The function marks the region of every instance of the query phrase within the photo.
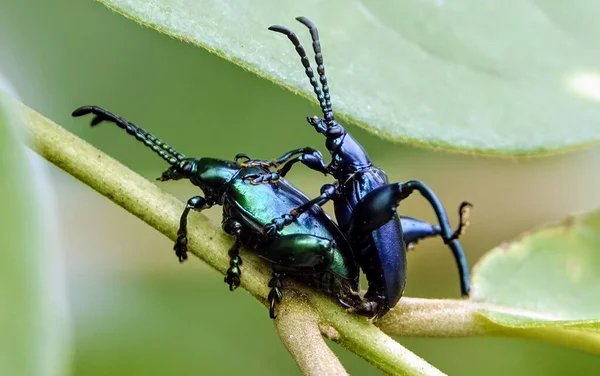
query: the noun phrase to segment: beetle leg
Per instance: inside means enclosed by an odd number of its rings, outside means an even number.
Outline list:
[[[441,235],[442,231],[440,225],[432,225],[429,223],[415,218],[404,216],[400,216],[401,225],[403,233],[404,242],[408,250],[415,248],[414,247],[420,240]],[[469,224],[469,210],[472,205],[467,201],[461,203],[458,210],[459,214],[459,224],[457,228],[453,233],[450,239],[453,240],[457,239],[464,234],[465,231]]]
[[[280,177],[284,177],[290,170],[294,164],[300,162],[311,169],[315,170],[327,175],[328,171],[321,154],[318,150],[308,147],[293,150],[283,155],[279,158],[274,160],[253,160],[246,154],[241,153],[235,156],[234,160],[242,167],[252,167],[275,168],[285,164],[281,168],[274,172],[269,172],[245,176],[252,185],[276,183]],[[245,160],[242,162],[239,160]]]
[[[432,190],[422,182],[415,180],[404,183],[394,183],[375,189],[365,196],[354,209],[349,232],[354,235],[358,235],[375,230],[389,221],[395,214],[399,203],[415,191],[419,192],[430,204],[433,208],[439,221],[440,235],[445,243],[452,251],[459,270],[462,295],[468,295],[470,290],[470,278],[467,260],[457,238],[466,226],[469,203],[463,203],[460,208],[461,222],[457,230],[453,232],[445,210],[440,201]]]
[[[234,291],[241,283],[241,271],[240,267],[242,264],[242,260],[239,254],[239,250],[241,246],[240,234],[242,227],[241,223],[239,221],[232,219],[224,219],[222,226],[224,231],[228,234],[235,236],[236,240],[229,250],[228,254],[230,258],[230,266],[227,271],[224,280],[229,286],[230,291]]]
[[[273,160],[253,160],[246,154],[241,153],[236,155],[234,159],[241,167],[253,167],[276,168],[282,165],[284,166],[276,172],[282,177],[286,175],[295,163],[300,162],[311,169],[327,174],[327,167],[324,162],[322,155],[318,150],[310,147],[305,147],[292,150],[278,158]]]
[[[441,230],[440,226],[432,225],[427,222],[415,218],[404,216],[400,216],[400,220],[403,234],[403,239],[407,249],[412,249],[420,240],[432,237],[438,236],[441,234]]]
[[[375,299],[365,297],[364,299],[355,299],[354,298],[352,302],[348,302],[342,298],[338,300],[340,304],[346,308],[350,312],[352,312],[360,315],[369,317],[371,320],[375,320],[381,316],[382,312],[386,312],[390,309],[387,308],[388,306],[386,299],[382,297]]]
[[[379,228],[391,220],[396,214],[397,207],[401,201],[409,196],[412,192],[409,188],[399,183],[380,187],[368,193],[356,206],[353,211],[348,233],[358,235],[369,233]]]
[[[252,161],[252,159],[248,154],[242,153],[238,153],[234,158],[234,162],[239,165],[242,166],[247,162]],[[240,162],[240,160],[245,160],[242,162]]]
[[[269,314],[271,319],[275,319],[277,316],[275,312],[276,305],[280,303],[283,298],[283,294],[281,290],[283,289],[283,282],[280,274],[273,271],[271,280],[269,281],[268,285],[271,289],[268,295],[268,299],[270,307]]]
[[[461,222],[456,232],[452,232],[448,217],[442,204],[433,191],[423,183],[416,180],[405,182],[411,191],[417,190],[428,201],[434,210],[438,219],[442,231],[441,236],[445,243],[451,250],[454,256],[459,272],[461,288],[461,292],[463,296],[468,296],[470,292],[470,277],[468,263],[462,247],[458,241],[458,237],[466,226],[469,209],[472,205],[467,202],[463,202],[460,207],[459,211]]]
[[[277,172],[283,177],[288,173],[295,163],[300,162],[309,168],[327,175],[328,173],[327,167],[320,152],[318,150],[311,148],[306,148],[297,150],[302,150],[302,153],[293,158],[289,159]]]
[[[457,228],[451,237],[451,239],[457,239],[463,235],[469,225],[469,221],[470,209],[472,206],[472,204],[464,200],[459,207],[458,211],[459,213],[459,224]]]
[[[315,205],[321,206],[335,198],[339,192],[336,185],[328,184],[321,187],[321,194],[315,198],[301,205],[278,218],[273,219],[270,223],[264,226],[264,231],[268,234],[272,235],[281,230],[286,226],[292,223],[301,215]]]
[[[194,196],[188,200],[185,208],[181,216],[180,221],[180,226],[177,233],[178,237],[174,245],[174,249],[177,257],[181,263],[187,259],[188,242],[187,231],[187,218],[189,214],[190,210],[200,211],[204,209],[210,208],[211,206],[206,199],[200,196]]]
[[[276,172],[267,172],[269,173],[259,174],[249,174],[244,177],[246,179],[253,185],[266,184],[276,183],[279,179],[280,177],[278,173]]]

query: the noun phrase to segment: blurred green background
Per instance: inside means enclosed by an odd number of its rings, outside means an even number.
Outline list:
[[[240,151],[258,158],[270,158],[296,147],[312,145],[324,152],[323,141],[303,119],[319,111],[314,105],[207,52],[139,26],[91,0],[19,1],[0,0],[0,70],[12,83],[24,102],[152,180],[168,166],[117,127],[106,125],[93,130],[82,120],[71,120],[70,111],[83,104],[99,104],[139,124],[188,155],[231,158]],[[53,183],[47,194],[56,196],[59,212],[55,217],[60,229],[73,330],[72,375],[257,374],[300,373],[278,339],[265,309],[244,291],[229,292],[220,275],[194,259],[180,266],[171,251],[171,242],[104,198],[53,166],[49,166]],[[539,225],[558,220],[571,213],[600,207],[599,149],[540,159],[500,159],[447,153],[392,144],[350,125],[348,129],[362,142],[376,162],[387,171],[392,181],[422,179],[436,191],[451,214],[462,199],[475,203],[470,227],[462,242],[472,266],[485,251]],[[583,352],[525,340],[489,338],[457,339],[398,339],[401,343],[450,375],[581,375],[596,374],[600,358]],[[426,297],[458,297],[458,277],[451,255],[439,240],[425,241],[409,254],[409,276],[406,295]],[[289,177],[309,195],[315,194],[326,179],[298,167]],[[376,374],[380,373],[356,356],[332,344],[351,374]],[[413,197],[402,206],[403,213],[433,221],[433,212],[420,199]],[[187,183],[159,185],[184,200],[197,191]],[[208,213],[217,222],[221,216],[217,207]]]

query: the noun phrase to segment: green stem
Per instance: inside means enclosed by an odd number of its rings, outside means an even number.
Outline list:
[[[279,316],[274,323],[282,342],[294,358],[304,374],[318,376],[323,375],[342,376],[348,374],[336,356],[327,345],[320,332],[318,314],[309,303],[301,294],[291,292],[286,294],[286,298],[279,307]]]

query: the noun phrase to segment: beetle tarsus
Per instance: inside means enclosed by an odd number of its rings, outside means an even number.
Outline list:
[[[273,272],[272,277],[268,284],[271,289],[268,295],[268,299],[270,308],[269,312],[271,320],[277,318],[275,311],[276,306],[281,302],[283,298],[283,294],[281,290],[283,287],[283,283],[281,279],[281,275],[279,273]]]
[[[466,230],[470,223],[469,220],[470,210],[473,206],[472,204],[464,200],[459,207],[458,211],[459,213],[459,224],[457,228],[451,236],[450,240],[456,240],[465,233]]]
[[[179,261],[179,262],[183,263],[188,258],[187,254],[188,248],[188,239],[186,235],[184,234],[179,234],[173,248],[177,257]]]
[[[342,299],[338,299],[339,303],[346,308],[347,312],[351,312],[363,316],[367,317],[371,320],[376,320],[389,310],[386,303],[384,298],[378,300],[362,299],[358,299],[351,303],[349,303]]]
[[[229,285],[229,290],[233,291],[240,285],[242,272],[240,267],[242,264],[242,260],[239,254],[239,250],[242,244],[240,238],[242,226],[240,222],[232,219],[228,219],[223,222],[223,230],[227,233],[236,237],[235,241],[228,252],[230,259],[230,266],[226,272],[227,273],[223,281]]]

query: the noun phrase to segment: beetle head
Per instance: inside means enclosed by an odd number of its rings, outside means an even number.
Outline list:
[[[184,158],[171,166],[167,170],[163,172],[161,176],[158,180],[163,181],[173,180],[177,180],[189,178],[195,169],[197,164],[197,160],[192,158]]]

